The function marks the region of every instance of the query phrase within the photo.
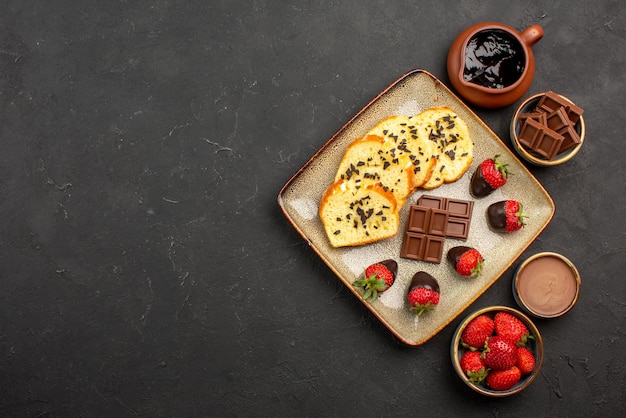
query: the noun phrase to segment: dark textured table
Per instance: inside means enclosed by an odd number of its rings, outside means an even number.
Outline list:
[[[626,52],[626,19],[621,2],[485,1],[426,2],[296,1],[148,1],[74,2],[6,1],[0,5],[0,216],[0,417],[128,416],[543,416],[617,417],[626,405],[625,326],[626,309],[624,207],[624,111]],[[424,68],[450,86],[445,67],[447,51],[457,34],[472,23],[493,20],[521,29],[536,23],[544,28],[545,36],[534,48],[537,73],[528,94],[550,90],[564,94],[586,110],[587,139],[576,159],[556,168],[528,167],[553,197],[557,208],[555,218],[521,257],[541,251],[558,251],[575,261],[584,281],[578,305],[562,319],[537,321],[547,350],[539,378],[522,394],[501,400],[475,395],[455,375],[448,356],[453,330],[467,312],[490,305],[516,306],[510,290],[513,266],[460,317],[424,345],[412,348],[401,343],[352,295],[283,217],[275,200],[281,187],[341,126],[390,83],[412,68]],[[515,106],[495,110],[473,109],[509,147],[508,125]]]

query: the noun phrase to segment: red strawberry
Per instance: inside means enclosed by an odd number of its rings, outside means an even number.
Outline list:
[[[494,322],[491,317],[484,315],[479,315],[479,316],[471,320],[464,329],[461,335],[461,344],[471,350],[479,350],[483,348],[487,339],[492,336],[495,326]]]
[[[354,281],[352,286],[365,288],[364,289],[363,299],[367,299],[371,297],[373,303],[378,297],[378,295],[386,290],[394,283],[397,272],[397,261],[389,259],[368,266],[365,271],[365,278],[363,279]]]
[[[484,197],[490,194],[495,190],[506,184],[509,174],[511,174],[507,167],[507,164],[503,164],[498,161],[499,154],[492,159],[487,159],[482,162],[472,176],[470,191],[474,197]]]
[[[507,390],[513,387],[521,378],[521,371],[515,366],[506,369],[500,370],[494,370],[490,371],[486,378],[487,383],[491,389],[500,391],[503,390]]]
[[[506,200],[491,204],[487,210],[487,216],[490,226],[496,231],[509,233],[517,231],[525,225],[525,221],[526,215],[523,214],[523,208],[521,203],[515,200]]]
[[[507,338],[513,341],[517,346],[521,346],[525,345],[530,335],[528,329],[522,321],[515,316],[506,312],[497,312],[494,317],[495,331],[497,335]]]
[[[447,254],[447,258],[453,265],[456,271],[463,276],[473,278],[477,277],[481,273],[483,265],[483,258],[479,251],[473,248],[465,246],[457,246],[450,249]]]
[[[525,347],[518,347],[517,351],[517,355],[518,359],[517,362],[517,366],[520,370],[522,375],[526,375],[532,373],[535,367],[535,357],[533,353],[529,349]]]
[[[440,289],[437,281],[429,274],[421,270],[414,275],[409,286],[407,297],[411,310],[418,316],[435,308],[439,302],[440,296]]]
[[[477,351],[466,351],[462,356],[460,360],[460,366],[464,373],[468,378],[470,382],[475,383],[479,383],[483,381],[487,375],[488,371],[481,357],[481,353]]]
[[[507,369],[513,366],[517,363],[517,348],[514,342],[510,339],[499,336],[494,336],[489,338],[485,346],[485,350],[483,352],[483,358],[486,366],[495,370],[502,370]]]

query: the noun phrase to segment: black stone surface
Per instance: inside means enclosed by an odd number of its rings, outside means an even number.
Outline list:
[[[484,1],[416,2],[396,1],[137,1],[79,2],[19,0],[0,3],[0,417],[131,416],[528,416],[618,416],[624,409],[626,370],[624,365],[626,309],[624,207],[626,20],[620,1]],[[281,215],[275,199],[281,187],[344,123],[392,81],[413,68],[424,68],[449,85],[445,64],[448,46],[465,27],[481,21],[497,21],[522,29],[537,22],[546,36],[534,47],[537,73],[528,94],[554,89],[585,109],[587,139],[578,157],[559,168],[530,168],[556,201],[556,217],[522,257],[541,251],[557,251],[571,258],[582,272],[583,286],[579,303],[565,318],[536,322],[544,338],[546,356],[540,376],[525,392],[509,399],[488,399],[475,394],[456,377],[449,360],[449,344],[456,325],[470,311],[494,304],[515,305],[510,288],[513,267],[451,325],[421,347],[405,347],[348,291]],[[507,144],[511,108],[476,111]]]

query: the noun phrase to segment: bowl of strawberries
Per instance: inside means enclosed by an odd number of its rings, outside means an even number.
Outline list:
[[[539,373],[544,355],[542,339],[536,326],[525,314],[515,309],[504,306],[493,306],[478,310],[466,317],[459,325],[453,336],[451,344],[451,359],[455,370],[464,383],[475,391],[484,395],[494,397],[505,397],[521,392],[531,384]]]

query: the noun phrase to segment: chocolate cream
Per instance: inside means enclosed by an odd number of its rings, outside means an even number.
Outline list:
[[[557,316],[568,310],[576,300],[579,286],[576,274],[572,268],[563,260],[555,256],[543,256],[530,261],[517,275],[517,291],[521,299],[528,309],[541,316]]]

